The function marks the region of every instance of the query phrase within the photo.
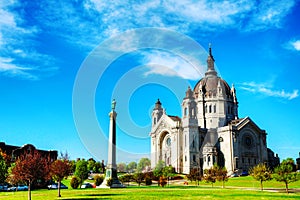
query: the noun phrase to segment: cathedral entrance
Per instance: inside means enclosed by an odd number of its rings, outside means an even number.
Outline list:
[[[172,165],[171,164],[171,142],[172,144],[171,136],[169,132],[166,131],[162,133],[161,134],[159,142],[160,149],[159,150],[159,160],[160,160],[164,161],[166,166]]]

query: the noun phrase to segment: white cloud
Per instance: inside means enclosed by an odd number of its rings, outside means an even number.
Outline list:
[[[191,64],[187,62],[182,58],[178,56],[170,54],[170,53],[159,51],[152,51],[143,54],[143,58],[142,63],[147,66],[148,70],[144,75],[149,76],[147,75],[156,74],[166,76],[175,76],[191,80],[197,80],[204,75],[199,72],[199,69],[194,68]]]
[[[240,89],[248,91],[254,93],[260,93],[267,96],[283,98],[286,99],[291,100],[298,97],[299,96],[298,91],[299,93],[298,89],[294,89],[293,92],[287,92],[283,89],[279,90],[275,90],[270,86],[269,86],[266,84],[257,83],[253,82],[246,82],[241,84]]]
[[[296,4],[296,0],[269,0],[267,1],[257,1],[257,2],[252,8],[250,13],[248,13],[249,21],[244,28],[248,31],[259,30],[265,30],[271,28],[280,28],[282,27],[282,23],[286,15],[290,12],[291,12],[291,8]]]
[[[169,28],[182,33],[190,33],[196,29],[200,29],[204,32],[219,31],[229,28],[234,28],[241,31],[262,30],[273,28],[280,28],[284,18],[295,4],[295,0],[287,0],[283,1],[273,0],[266,2],[262,2],[254,0],[222,1],[211,1],[205,0],[201,1],[187,0],[164,0],[142,1],[125,1],[121,0],[109,1],[87,0],[81,2],[63,1],[59,2],[53,1],[45,1],[39,2],[39,9],[33,14],[35,18],[44,29],[48,30],[65,38],[71,43],[89,46],[91,48],[105,39],[112,36],[129,29],[144,27],[158,27]]]
[[[53,63],[53,57],[40,53],[36,49],[36,44],[35,39],[38,33],[38,29],[34,26],[26,26],[23,18],[22,13],[17,13],[14,9],[22,4],[16,0],[9,0],[7,1],[1,1],[0,4],[0,73],[8,76],[19,77],[27,79],[36,80],[42,71],[56,70],[54,69],[56,68],[50,67]]]
[[[18,65],[13,64],[13,59],[9,58],[6,58],[0,57],[0,72],[5,74],[11,77],[15,77],[16,76],[21,77],[27,79],[33,80],[37,80],[38,78],[38,77],[30,73],[33,70],[30,68],[21,67]]]
[[[300,40],[295,40],[297,41],[291,41],[290,43],[295,50],[300,51]]]
[[[264,30],[272,28],[279,28],[283,25],[283,20],[295,4],[295,0],[276,0],[264,1],[248,0],[226,1],[213,1],[205,0],[201,1],[187,0],[176,1],[178,0],[128,1],[119,0],[109,1],[88,0],[78,1],[65,0],[67,1],[27,1],[24,3],[19,0],[0,1],[0,56],[4,58],[13,58],[16,60],[20,57],[28,61],[32,59],[32,54],[27,54],[33,49],[37,57],[46,57],[36,49],[36,40],[41,30],[46,34],[58,36],[77,47],[79,46],[84,52],[88,52],[105,39],[127,30],[136,28],[147,27],[157,27],[168,28],[191,35],[196,29],[200,29],[203,34],[214,31],[221,31],[227,29],[236,29],[240,31],[249,31]],[[25,14],[26,12],[30,13],[30,20]],[[27,11],[17,13],[17,10]],[[19,9],[14,9],[17,5]]]

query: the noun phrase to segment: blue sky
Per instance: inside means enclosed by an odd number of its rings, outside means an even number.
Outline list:
[[[187,85],[193,86],[204,75],[207,44],[212,43],[213,53],[220,76],[230,84],[234,83],[237,90],[240,117],[250,116],[258,125],[268,133],[267,141],[270,148],[282,158],[291,157],[296,158],[300,149],[299,125],[300,54],[299,1],[288,0],[252,1],[199,1],[183,0],[179,2],[171,0],[135,1],[122,1],[70,0],[62,1],[9,0],[0,2],[0,139],[8,144],[19,145],[30,143],[41,149],[54,149],[60,151],[68,151],[72,158],[83,157],[88,158],[92,156],[98,160],[106,158],[106,150],[108,130],[108,116],[111,98],[117,98],[119,161],[136,161],[150,151],[149,127],[151,110],[158,97],[169,114],[181,116],[180,104]],[[143,37],[135,32],[141,28],[154,28],[167,34],[184,38],[185,42],[192,40],[200,44],[200,52],[191,51],[192,57],[187,59],[177,52],[185,45],[176,48],[169,39],[168,48],[159,48],[161,40],[157,35],[149,35],[148,48],[129,49],[131,44],[140,43]],[[94,69],[96,74],[103,70],[95,85],[91,86],[92,79],[87,78],[78,83],[81,71],[96,53],[101,59],[111,52],[97,52],[105,43],[123,53],[105,67],[95,64]],[[81,87],[83,93],[78,93],[85,97],[84,91],[89,91],[88,87],[94,87],[94,93],[89,95],[94,99],[87,104],[83,101],[78,101],[84,110],[91,109],[93,120],[81,113],[76,121],[77,114],[74,110],[74,95],[77,91],[76,82]],[[197,70],[190,65],[192,58],[196,58]],[[93,127],[88,125],[94,120],[98,123]]]

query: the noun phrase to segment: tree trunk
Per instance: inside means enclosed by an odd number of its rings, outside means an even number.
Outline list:
[[[261,191],[263,191],[263,181],[261,179],[260,183],[261,187]]]
[[[58,181],[58,197],[61,197],[60,191],[61,181]]]
[[[222,184],[222,188],[225,188],[224,181],[223,179]]]
[[[288,188],[288,182],[285,182],[286,188],[286,192],[289,193]]]
[[[31,200],[31,181],[29,181],[28,184],[28,200]]]

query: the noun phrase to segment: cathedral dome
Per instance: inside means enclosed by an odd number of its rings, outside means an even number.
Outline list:
[[[215,71],[214,64],[214,59],[211,50],[211,48],[209,48],[209,55],[207,59],[207,65],[208,67],[204,78],[200,79],[196,85],[195,84],[194,91],[195,97],[197,98],[200,92],[204,94],[205,97],[216,97],[218,93],[219,94],[225,97],[234,99],[233,98],[233,94],[231,89],[225,80],[224,80],[218,76],[217,77],[217,72]]]
[[[200,90],[204,93],[205,97],[214,97],[216,96],[218,92],[224,95],[229,98],[231,97],[231,98],[233,97],[229,86],[226,81],[221,78],[217,76],[205,76],[205,77],[198,81],[194,88],[194,93],[196,98],[198,97]]]

